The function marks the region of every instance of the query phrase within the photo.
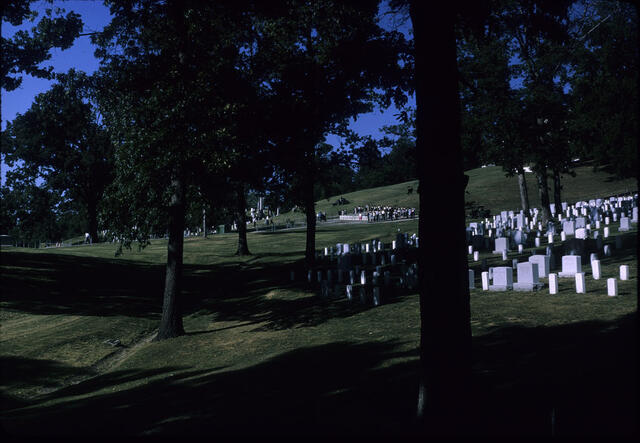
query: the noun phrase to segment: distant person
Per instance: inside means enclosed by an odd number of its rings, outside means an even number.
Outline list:
[[[90,235],[89,233],[85,233],[85,239],[84,243],[87,244],[89,243]]]

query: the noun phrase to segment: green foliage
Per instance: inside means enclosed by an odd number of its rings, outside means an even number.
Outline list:
[[[588,2],[578,2],[579,7],[584,8],[581,41],[572,54],[572,67],[570,101],[571,109],[570,128],[571,138],[580,158],[593,158],[598,166],[607,168],[620,177],[637,177],[638,160],[638,12],[636,7],[625,2],[602,1]]]
[[[100,121],[94,101],[95,86],[93,78],[81,72],[71,70],[66,74],[58,74],[58,81],[48,91],[37,96],[29,110],[8,123],[3,139],[3,152],[7,165],[16,167],[14,176],[35,184],[36,179],[43,180],[44,187],[59,194],[62,201],[75,201],[84,206],[88,217],[87,231],[97,239],[97,212],[105,188],[112,178],[112,146]]]
[[[101,106],[113,140],[116,145],[116,177],[109,191],[109,212],[110,229],[127,243],[134,239],[143,242],[154,232],[165,232],[172,191],[171,180],[179,178],[187,187],[201,185],[210,195],[221,182],[216,176],[228,177],[244,151],[238,141],[235,120],[242,103],[239,96],[245,91],[242,72],[236,68],[243,63],[242,49],[247,41],[241,13],[228,5],[213,3],[187,2],[183,4],[148,1],[110,1],[114,19],[94,41],[101,47],[97,53],[103,58],[101,71],[103,80]],[[186,195],[198,195],[191,188]]]
[[[1,42],[2,60],[0,78],[2,90],[12,91],[19,87],[22,81],[20,74],[23,73],[37,77],[51,79],[53,67],[40,67],[41,62],[51,59],[50,50],[53,48],[68,49],[81,31],[83,24],[78,13],[70,12],[63,17],[64,9],[56,8],[54,12],[50,9],[46,9],[44,17],[29,31],[22,30],[17,32],[10,38],[2,37]],[[14,26],[19,26],[26,20],[33,22],[38,15],[36,11],[31,10],[31,4],[36,2],[33,0],[17,0],[2,3],[2,23],[9,23]]]

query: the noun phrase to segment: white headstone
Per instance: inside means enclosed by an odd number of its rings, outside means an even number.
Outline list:
[[[567,235],[573,235],[574,233],[576,224],[575,221],[569,220],[563,222],[563,232]]]
[[[621,265],[620,268],[620,280],[628,280],[629,278],[629,266],[627,265]]]
[[[502,252],[503,250],[507,250],[509,249],[508,245],[508,241],[509,239],[505,237],[499,237],[495,239],[495,248],[493,252],[495,254],[503,253]]]
[[[607,217],[605,217],[605,225],[609,225],[610,221],[610,219],[607,215]]]
[[[603,233],[604,238],[608,238],[609,236],[609,228],[610,227],[606,226],[604,228],[604,235]]]
[[[506,250],[503,250],[502,253],[502,260],[507,260],[507,257],[508,255]]]
[[[529,257],[528,261],[537,265],[539,277],[545,278],[549,274],[550,268],[550,256],[546,255],[533,255]]]
[[[620,221],[619,231],[629,231],[630,227],[630,219],[627,217],[622,217],[621,216]]]
[[[478,261],[479,259],[479,253],[478,251],[474,251],[473,253],[474,261]]]
[[[518,244],[518,253],[522,253],[523,251],[523,246],[522,244]]]
[[[557,294],[558,290],[558,285],[557,274],[553,273],[549,274],[549,293],[553,295],[553,294]]]
[[[576,293],[584,293],[586,292],[585,281],[585,273],[581,272],[576,272],[575,275]]]
[[[563,230],[560,234],[561,237],[561,241],[565,241],[566,239],[566,235],[564,231]]]
[[[536,263],[528,262],[523,263],[518,263],[517,268],[517,282],[513,284],[513,289],[517,291],[530,291],[538,289],[541,286],[539,281],[538,266]]]
[[[601,224],[599,220],[596,220],[595,224],[596,228],[596,229],[600,229],[600,226]]]
[[[559,277],[574,277],[576,273],[580,273],[582,271],[581,266],[581,256],[577,255],[569,255],[565,256],[562,256],[562,270],[559,274],[558,273]]]
[[[360,276],[360,282],[363,286],[364,285],[367,283],[366,274],[365,270],[362,270]]]
[[[586,239],[587,237],[587,230],[584,228],[579,228],[575,230],[575,238],[580,239]]]
[[[553,244],[553,234],[549,233],[547,236],[548,238],[548,242],[549,244]]]
[[[474,246],[470,245],[468,247],[468,252],[470,255],[473,254],[473,247]]]
[[[475,284],[474,279],[475,281],[475,275],[474,270],[470,269],[468,270],[469,282],[469,289],[473,289],[475,288]]]
[[[481,273],[482,285],[482,289],[485,291],[489,290],[489,273],[485,271]]]
[[[614,278],[608,278],[607,281],[607,286],[608,296],[616,296],[618,295],[617,284],[617,280]]]
[[[610,245],[604,245],[603,248],[603,252],[606,257],[612,256],[611,255],[611,250]]]
[[[493,267],[493,285],[490,285],[489,290],[492,291],[505,291],[513,288],[513,269],[510,267]]]
[[[601,277],[601,265],[600,260],[595,260],[591,261],[591,264],[592,272],[594,280],[599,280]]]

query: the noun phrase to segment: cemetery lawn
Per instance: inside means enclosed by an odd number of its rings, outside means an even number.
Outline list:
[[[185,240],[184,322],[186,336],[160,342],[151,341],[160,319],[166,242],[158,239],[142,251],[134,249],[114,258],[115,245],[107,244],[43,250],[8,248],[0,252],[2,279],[0,354],[2,373],[2,427],[12,435],[76,434],[125,435],[231,433],[236,434],[330,433],[399,434],[412,432],[418,380],[419,304],[417,293],[403,292],[375,309],[342,299],[322,300],[313,287],[289,280],[290,269],[301,269],[306,234],[297,230],[248,234],[251,257],[235,257],[236,233]],[[550,296],[546,289],[533,293],[471,291],[471,322],[474,351],[474,409],[479,412],[468,433],[547,433],[550,409],[555,407],[558,433],[628,432],[635,426],[637,278],[637,232],[634,227],[622,249],[602,261],[602,281],[594,281],[587,266],[587,294],[574,294],[572,281],[561,279],[559,294]],[[321,225],[316,237],[318,249],[344,241],[361,242],[376,238],[389,242],[397,231],[417,233],[417,220],[369,225]],[[606,297],[606,277],[616,276],[621,263],[630,265],[630,281],[619,281],[619,297]],[[499,264],[502,256],[487,254],[490,266]],[[480,287],[480,272],[476,270],[476,287]]]

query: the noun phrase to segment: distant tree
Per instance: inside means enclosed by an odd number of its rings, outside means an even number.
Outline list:
[[[606,168],[619,177],[637,177],[638,165],[638,22],[638,6],[626,1],[580,1],[576,6],[584,11],[573,35],[575,43],[568,54],[572,69],[568,79],[570,83],[569,126],[570,139],[576,156],[584,160],[593,159],[595,167]]]
[[[44,180],[46,187],[63,194],[66,199],[75,200],[82,203],[88,216],[88,224],[85,228],[94,240],[98,240],[98,212],[105,188],[112,181],[113,161],[113,150],[111,142],[101,122],[95,103],[95,79],[81,72],[71,70],[67,73],[58,75],[58,80],[49,91],[38,95],[27,112],[19,115],[7,125],[3,149],[7,165],[16,167],[23,177],[39,178]]]
[[[29,31],[24,30],[16,32],[11,38],[4,38],[4,32],[1,41],[1,88],[7,91],[12,91],[19,87],[22,81],[20,74],[22,73],[41,78],[51,79],[53,75],[52,67],[44,68],[41,63],[51,58],[50,50],[54,48],[68,49],[82,30],[83,24],[78,13],[70,12],[63,16],[64,9],[57,8],[53,9],[49,8],[45,10],[45,16]],[[39,14],[30,7],[36,0],[14,0],[9,2],[3,1],[0,13],[3,24],[10,24],[14,26],[22,25],[25,20],[33,22]],[[54,1],[49,0],[48,4]]]
[[[62,232],[56,209],[61,197],[49,188],[35,185],[34,180],[17,180],[10,171],[7,180],[7,186],[0,187],[0,196],[2,203],[0,210],[0,233],[10,235],[17,241],[32,243],[44,243],[48,241],[60,241]]]
[[[316,221],[314,188],[318,178],[318,150],[322,148],[327,133],[344,134],[351,118],[373,109],[375,98],[383,106],[388,106],[392,100],[402,103],[407,100],[403,92],[409,87],[410,78],[399,62],[403,57],[408,58],[409,46],[400,32],[385,32],[377,22],[378,0],[354,2],[310,2],[294,1],[280,3],[286,7],[276,10],[262,25],[263,48],[277,68],[269,84],[276,101],[273,114],[279,120],[270,122],[269,126],[281,166],[292,175],[291,182],[297,190],[298,201],[305,210],[307,226],[306,259],[308,266],[313,266],[315,261],[315,231]],[[380,95],[376,87],[384,92]]]
[[[458,63],[460,74],[461,107],[462,113],[462,146],[465,157],[477,162],[480,158],[482,163],[491,163],[501,165],[507,176],[517,175],[522,208],[526,213],[529,209],[528,190],[523,166],[529,161],[530,144],[525,136],[525,123],[527,116],[524,112],[522,91],[512,89],[510,84],[513,74],[510,64],[511,52],[509,48],[510,35],[504,31],[506,25],[497,19],[500,11],[495,11],[496,18],[487,26],[478,32],[465,32],[463,24],[459,23]]]
[[[520,61],[513,66],[517,76],[521,78],[523,86],[523,102],[528,114],[527,119],[528,129],[526,133],[530,144],[529,157],[532,163],[532,168],[536,175],[541,207],[541,220],[544,226],[551,218],[548,185],[548,171],[553,168],[562,169],[552,163],[557,159],[566,158],[568,145],[558,142],[561,129],[565,122],[563,85],[558,81],[568,66],[565,62],[566,54],[562,47],[570,42],[569,23],[569,10],[572,0],[554,1],[527,0],[527,1],[506,1],[500,17],[506,22],[505,31],[513,38],[511,48]]]
[[[235,104],[244,82],[237,68],[241,62],[241,52],[247,40],[243,2],[218,2],[131,0],[112,0],[108,2],[113,17],[112,22],[93,40],[98,44],[104,78],[103,108],[116,148],[116,178],[111,189],[112,229],[127,242],[137,240],[144,245],[153,229],[163,225],[169,235],[162,316],[157,341],[184,334],[180,297],[182,280],[184,230],[189,197],[198,195],[191,189],[198,186],[200,177],[224,175],[238,153],[233,147],[234,137],[230,132],[236,113]]]

